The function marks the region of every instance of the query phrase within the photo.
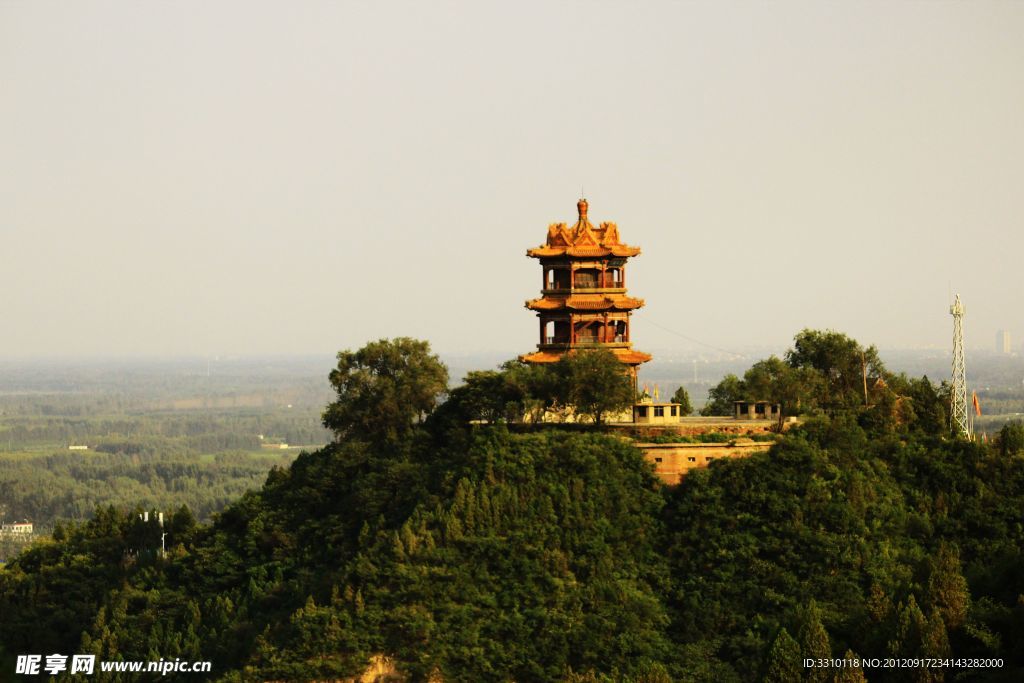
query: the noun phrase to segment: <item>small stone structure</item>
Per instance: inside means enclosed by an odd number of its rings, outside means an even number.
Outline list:
[[[690,470],[705,467],[717,460],[729,458],[741,458],[769,451],[775,439],[765,439],[768,435],[777,433],[780,428],[784,431],[799,423],[798,418],[790,418],[780,425],[778,420],[720,417],[684,416],[673,424],[625,424],[615,425],[616,430],[625,437],[630,438],[643,453],[646,460],[652,464],[658,477],[668,485],[677,485]],[[684,437],[674,443],[673,437]]]
[[[778,420],[781,414],[781,405],[772,403],[765,401],[734,401],[734,418],[740,420]]]
[[[634,405],[633,412],[633,423],[638,424],[679,424],[681,415],[681,404],[668,402],[655,402],[649,397],[645,396]]]
[[[712,462],[719,459],[734,458],[742,458],[767,451],[774,444],[770,442],[756,442],[749,439],[742,438],[726,443],[637,443],[636,446],[642,450],[646,460],[654,465],[656,473],[661,480],[670,485],[677,485],[687,473],[694,469],[708,466]]]

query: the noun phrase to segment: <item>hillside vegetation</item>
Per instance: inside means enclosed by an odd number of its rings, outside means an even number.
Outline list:
[[[447,374],[424,343],[397,339],[341,355],[332,380],[338,395],[324,419],[343,439],[271,472],[261,490],[244,495],[206,526],[182,508],[167,524],[167,557],[159,556],[159,528],[129,510],[101,509],[88,523],[56,528],[52,542],[29,549],[0,572],[0,671],[11,672],[16,653],[96,653],[100,659],[211,659],[219,681],[330,680],[359,674],[374,655],[385,654],[409,680],[482,681],[855,681],[1022,680],[1024,674],[1024,427],[1010,424],[993,445],[947,438],[940,393],[925,380],[894,379],[879,365],[869,405],[845,394],[847,378],[828,370],[844,359],[819,358],[805,366],[820,390],[804,425],[787,433],[767,454],[721,462],[691,474],[678,487],[663,487],[631,443],[603,431],[511,433],[498,419],[484,425],[465,421],[481,410],[469,390],[436,407],[434,390]],[[1001,658],[999,668],[802,669],[801,658],[831,657]],[[859,356],[860,347],[839,334],[829,345]],[[509,368],[486,380],[502,388]]]

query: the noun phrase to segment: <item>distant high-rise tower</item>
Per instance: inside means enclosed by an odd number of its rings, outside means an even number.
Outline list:
[[[971,437],[971,428],[968,415],[966,373],[963,343],[963,319],[965,312],[965,308],[961,303],[959,295],[956,295],[955,301],[950,307],[950,312],[954,319],[951,400],[951,429],[956,434]]]
[[[1009,331],[1005,330],[999,330],[996,335],[996,353],[1009,354],[1011,353],[1011,340]]]

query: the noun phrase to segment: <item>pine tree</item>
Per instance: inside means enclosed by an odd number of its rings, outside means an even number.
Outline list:
[[[811,599],[803,612],[798,637],[801,650],[801,657],[807,659],[831,659],[831,651],[828,634],[821,621],[820,611],[814,599]],[[816,683],[823,683],[831,677],[830,669],[824,668],[811,668],[806,671],[806,680]]]
[[[913,594],[911,594],[906,604],[899,604],[895,638],[889,642],[890,655],[894,657],[912,658],[921,656],[922,638],[926,627],[927,621],[919,607]]]
[[[877,623],[880,623],[890,616],[892,609],[892,601],[881,586],[877,583],[873,582],[870,587],[867,603],[868,612],[872,620]]]
[[[692,402],[688,393],[684,386],[680,386],[672,396],[672,402],[679,403],[680,405],[680,415],[685,416],[691,414],[693,410]]]
[[[801,680],[803,669],[800,654],[800,645],[788,633],[784,627],[779,632],[767,654],[765,662],[762,683],[790,683]]]
[[[933,610],[922,631],[921,658],[943,659],[951,656],[951,650],[946,627],[942,617],[937,610]],[[924,682],[940,682],[944,680],[944,673],[941,667],[928,668],[923,666],[918,672],[917,681]]]
[[[970,595],[967,583],[961,571],[961,565],[958,547],[942,542],[933,563],[933,567],[927,586],[927,603],[931,608],[939,611],[948,630],[956,630],[965,622],[970,602]]]
[[[860,666],[847,666],[841,668],[836,671],[834,679],[834,683],[868,683],[863,670]],[[843,657],[846,662],[851,662],[859,658],[852,650],[848,649]]]

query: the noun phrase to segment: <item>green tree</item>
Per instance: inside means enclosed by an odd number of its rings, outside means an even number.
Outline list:
[[[955,630],[965,623],[970,604],[970,594],[967,582],[962,573],[959,551],[955,546],[942,541],[932,563],[932,570],[928,581],[926,597],[930,608],[939,612],[946,626],[951,630]]]
[[[1004,456],[1018,453],[1024,450],[1024,422],[1018,421],[1014,421],[1008,423],[1001,428],[998,437],[998,442],[1000,451]]]
[[[874,387],[880,378],[886,382],[890,376],[882,363],[874,346],[865,349],[847,335],[831,330],[824,331],[805,329],[795,336],[793,349],[787,352],[785,361],[793,368],[815,370],[823,380],[820,399],[821,407],[831,413],[842,410],[859,409],[866,405],[864,392],[865,378],[868,388]]]
[[[803,612],[797,638],[800,645],[802,658],[827,660],[831,658],[831,648],[828,634],[822,623],[820,611],[815,601],[811,599]],[[814,682],[821,682],[828,681],[831,676],[831,669],[821,667],[810,668],[806,673],[806,680]]]
[[[446,390],[448,378],[447,368],[431,350],[427,342],[404,337],[373,342],[355,352],[339,351],[337,368],[330,373],[329,379],[337,394],[337,400],[329,405],[323,415],[323,425],[334,431],[338,439],[353,438],[375,441],[396,442],[407,436],[415,424],[433,409],[439,396]]]
[[[768,652],[765,662],[762,683],[790,683],[801,680],[803,669],[799,644],[788,633],[783,627],[777,635]]]
[[[835,683],[867,683],[862,667],[850,665],[837,670],[834,679]],[[852,662],[860,659],[852,650],[848,649],[843,657],[846,662]]]
[[[708,403],[700,410],[700,414],[706,416],[719,416],[732,415],[734,410],[734,401],[745,399],[745,383],[733,374],[728,374],[714,387],[708,390]]]
[[[947,629],[942,616],[936,609],[928,619],[922,634],[922,657],[937,659],[949,658],[951,652]],[[941,669],[935,669],[931,671],[940,675],[934,680],[941,680]]]
[[[922,640],[927,624],[927,620],[918,605],[915,596],[911,593],[906,604],[901,604],[898,609],[895,636],[889,643],[889,654],[894,657],[909,658],[922,657]]]
[[[522,405],[524,396],[520,388],[508,382],[508,373],[495,371],[474,371],[467,374],[464,384],[450,391],[447,402],[457,404],[460,410],[466,420],[480,420],[493,423],[510,419],[514,421],[522,418],[518,407]]]
[[[780,404],[784,415],[797,415],[814,409],[817,405],[822,386],[820,374],[809,368],[793,368],[775,355],[756,363],[743,375],[743,397],[749,400],[762,400]]]
[[[520,413],[520,417],[535,423],[542,421],[545,411],[558,400],[562,392],[559,376],[553,364],[526,363],[516,360],[511,360],[501,365],[502,373],[508,386],[508,393],[519,398],[520,404],[513,408]]]
[[[680,404],[680,414],[684,416],[689,415],[693,412],[693,408],[690,397],[684,386],[680,386],[674,393],[672,397],[672,402]]]
[[[633,404],[634,396],[632,383],[625,367],[612,352],[606,349],[582,350],[563,356],[555,369],[562,381],[564,403],[574,406],[577,413],[588,415],[600,426],[608,414],[626,410]]]
[[[189,533],[195,528],[197,521],[189,508],[185,505],[181,505],[173,514],[170,520],[169,531],[173,534],[182,536]]]
[[[948,415],[949,397],[935,387],[926,375],[919,379],[906,379],[906,395],[910,398],[913,415],[913,426],[926,434],[937,435],[948,433],[949,420]]]

